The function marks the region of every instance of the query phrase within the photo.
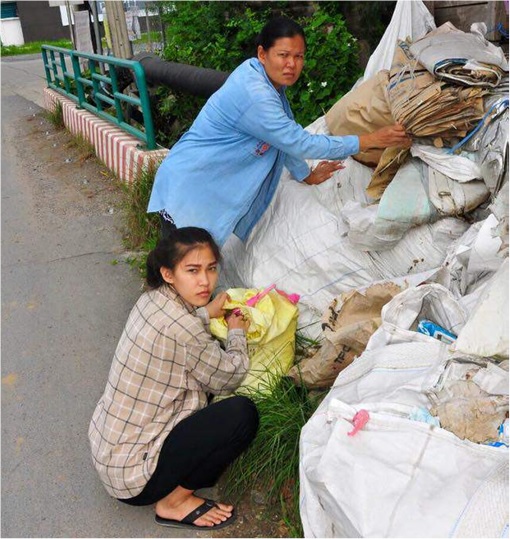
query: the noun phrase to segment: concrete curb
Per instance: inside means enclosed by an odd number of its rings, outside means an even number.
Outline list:
[[[157,166],[168,153],[168,149],[144,151],[139,148],[140,140],[108,122],[83,109],[79,109],[73,101],[51,89],[44,88],[44,105],[47,110],[54,111],[58,103],[62,105],[64,123],[67,129],[74,135],[80,135],[92,145],[98,158],[122,181],[129,184],[136,180],[139,173],[153,165]]]

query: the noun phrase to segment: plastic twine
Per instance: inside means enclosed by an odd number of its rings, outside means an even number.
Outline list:
[[[491,114],[494,109],[503,105],[503,109],[508,108],[509,104],[509,99],[507,98],[500,101],[496,102],[482,118],[472,131],[469,133],[460,141],[454,146],[447,151],[448,154],[452,154],[462,146],[476,134],[482,127],[485,123],[486,120]]]

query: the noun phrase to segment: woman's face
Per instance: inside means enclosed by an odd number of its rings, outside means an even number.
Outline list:
[[[303,38],[299,35],[288,38],[280,38],[276,40],[273,46],[266,50],[261,46],[258,47],[258,59],[262,63],[269,78],[277,90],[282,86],[291,86],[298,80],[304,65],[305,44]]]
[[[167,268],[161,268],[161,272],[163,279],[174,287],[177,292],[185,301],[194,306],[199,307],[207,305],[215,288],[218,278],[217,267],[218,263],[211,249],[208,245],[200,245],[187,253],[181,261],[176,266],[173,271]]]

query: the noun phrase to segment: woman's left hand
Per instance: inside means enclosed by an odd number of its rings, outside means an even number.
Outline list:
[[[317,185],[322,183],[330,178],[335,172],[344,168],[345,167],[342,161],[321,161],[311,172],[309,176],[302,181],[310,185]]]

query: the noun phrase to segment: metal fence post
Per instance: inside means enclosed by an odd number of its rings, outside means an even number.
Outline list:
[[[73,67],[74,78],[76,86],[77,91],[78,103],[79,108],[81,108],[86,99],[83,85],[81,81],[81,71],[79,59],[71,50],[71,59]]]

